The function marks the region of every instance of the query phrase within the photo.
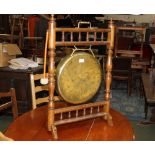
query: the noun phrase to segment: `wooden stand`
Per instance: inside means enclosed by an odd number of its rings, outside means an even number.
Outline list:
[[[98,117],[103,117],[108,123],[111,127],[113,125],[112,118],[109,111],[110,109],[110,88],[111,82],[112,58],[114,43],[114,25],[112,21],[109,22],[109,26],[107,29],[91,28],[56,28],[55,19],[54,20],[54,15],[52,15],[49,22],[49,29],[48,27],[49,39],[48,43],[49,53],[48,51],[49,57],[48,75],[49,81],[49,94],[48,115],[48,131],[52,131],[54,138],[56,139],[58,138],[56,125],[59,125],[83,120],[90,119]],[[67,106],[56,109],[55,108],[54,96],[55,86],[55,50],[56,46],[89,46],[92,45],[107,45],[108,49],[108,54],[106,66],[106,77],[105,84],[106,82],[105,91],[104,101],[102,102],[88,103],[84,104]],[[61,35],[61,39],[60,41],[56,41],[56,34],[58,31]],[[69,34],[70,38],[70,39],[66,40],[65,37],[65,33]],[[78,34],[78,40],[75,41],[74,37],[74,33]],[[82,33],[85,33],[86,35],[85,41],[82,40]],[[94,35],[94,39],[93,40],[88,37],[90,33]],[[105,34],[109,35],[108,36],[106,42],[105,39]],[[101,36],[98,39],[97,36]],[[58,117],[55,116],[57,115]]]

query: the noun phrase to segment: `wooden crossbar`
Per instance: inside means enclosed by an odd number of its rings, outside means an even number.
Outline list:
[[[54,125],[60,125],[70,123],[76,122],[80,121],[94,118],[98,117],[102,117],[108,114],[104,112],[101,112],[99,113],[86,115],[80,116],[77,118],[75,117],[66,119],[60,120],[54,122]]]
[[[84,109],[94,107],[92,108],[100,106],[104,106],[106,104],[103,102],[97,102],[93,103],[89,103],[80,105],[71,106],[57,109],[56,108],[54,113],[57,114],[63,112],[61,113],[72,111]]]

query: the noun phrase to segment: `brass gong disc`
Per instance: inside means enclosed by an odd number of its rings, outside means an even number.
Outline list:
[[[66,101],[70,103],[77,104],[86,102],[94,96],[98,90],[100,85],[102,76],[101,72],[101,68],[99,62],[95,59],[93,55],[83,52],[79,52],[72,55],[73,56],[69,55],[63,58],[60,62],[57,67],[56,73],[57,79],[57,89],[60,96]]]

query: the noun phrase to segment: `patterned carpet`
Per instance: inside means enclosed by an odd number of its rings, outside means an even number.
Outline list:
[[[127,82],[123,81],[114,81],[112,82],[111,99],[111,107],[116,110],[122,113],[128,117],[131,120],[143,121],[144,119],[144,103],[145,105],[144,97],[142,96],[140,96],[140,80],[136,77],[138,76],[133,76],[132,88],[132,92],[131,96],[128,96],[127,91]],[[102,83],[101,86],[98,92],[93,100],[94,101],[101,101],[103,100],[103,96],[104,88]],[[148,120],[150,116],[150,111],[149,109],[148,116]]]
[[[3,132],[4,132],[13,120],[13,117],[11,116],[6,115],[4,114],[5,115],[1,114],[0,117],[0,131]]]

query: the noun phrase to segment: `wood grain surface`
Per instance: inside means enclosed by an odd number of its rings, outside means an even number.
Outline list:
[[[61,125],[57,126],[58,136],[58,141],[86,141],[84,140],[93,141],[123,141],[134,140],[134,134],[133,129],[130,123],[127,118],[120,113],[110,108],[110,112],[112,116],[114,125],[113,127],[108,126],[107,121],[101,118],[94,118],[89,120],[73,123]],[[43,106],[36,109],[26,113],[17,118],[8,128],[5,133],[5,135],[15,140],[16,141],[50,141],[54,140],[52,134],[47,129],[47,106]]]

